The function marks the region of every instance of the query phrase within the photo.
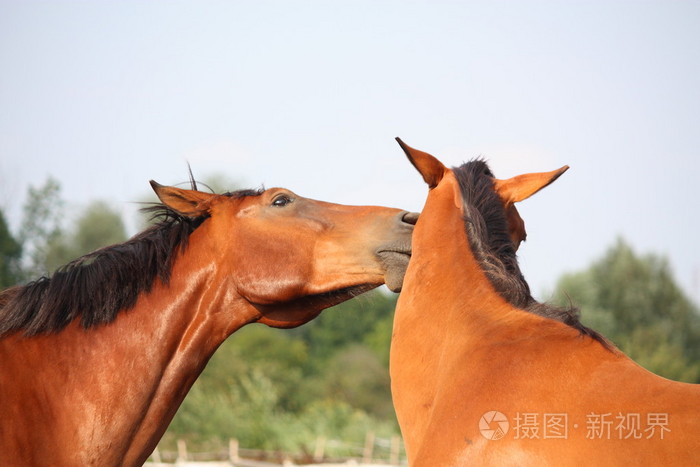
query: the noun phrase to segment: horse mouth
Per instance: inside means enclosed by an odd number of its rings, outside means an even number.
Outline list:
[[[367,292],[381,285],[376,283],[365,283],[336,289],[300,298],[296,302],[305,309],[317,309],[319,314],[323,310],[337,305]]]
[[[325,306],[334,306],[347,300],[353,298],[377,287],[377,284],[366,283],[358,285],[346,287],[315,295],[309,298],[323,302]]]
[[[411,252],[410,248],[388,248],[377,251],[377,255],[383,265],[385,273],[385,283],[391,291],[397,293],[401,291],[404,277],[411,257]]]
[[[277,328],[292,328],[302,325],[316,317],[324,310],[353,298],[379,286],[382,283],[364,283],[356,285],[335,289],[315,294],[303,296],[287,301],[279,303],[258,304],[251,302],[262,314],[261,321],[269,326]]]

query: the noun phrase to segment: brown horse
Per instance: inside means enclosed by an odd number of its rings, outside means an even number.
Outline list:
[[[521,274],[515,256],[516,244],[525,234],[513,204],[528,197],[557,178],[567,167],[550,173],[530,174],[507,180],[495,180],[485,162],[477,160],[450,170],[430,155],[399,143],[430,188],[425,207],[415,228],[412,255],[396,310],[391,352],[392,394],[411,466],[521,465],[651,465],[700,465],[700,386],[666,380],[643,369],[595,332],[581,325],[575,311],[557,309],[534,301]]]
[[[245,191],[218,195],[151,184],[162,202],[159,223],[123,244],[96,251],[65,266],[49,278],[3,291],[0,301],[0,465],[142,465],[150,455],[194,381],[222,341],[245,324],[257,322],[276,327],[294,327],[313,319],[324,309],[385,283],[395,290],[399,290],[410,252],[410,239],[416,215],[390,208],[345,206],[306,199],[284,189]]]

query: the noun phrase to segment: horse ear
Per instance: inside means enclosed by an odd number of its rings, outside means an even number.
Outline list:
[[[167,186],[163,186],[152,180],[151,179],[150,183],[154,191],[162,203],[185,217],[194,218],[201,217],[209,214],[210,202],[215,195],[209,194],[194,190],[188,190]]]
[[[396,140],[404,151],[409,160],[422,176],[431,189],[437,186],[447,171],[446,167],[437,159],[433,156],[427,153],[412,148],[405,144],[401,139],[397,137]]]
[[[569,169],[569,166],[564,166],[559,169],[549,172],[523,174],[506,180],[495,179],[495,189],[505,204],[523,201],[533,195],[553,182],[560,176]]]

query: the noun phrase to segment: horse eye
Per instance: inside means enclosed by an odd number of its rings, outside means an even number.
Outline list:
[[[293,201],[292,200],[289,196],[285,195],[279,195],[273,200],[272,205],[276,207],[283,207],[291,203]]]

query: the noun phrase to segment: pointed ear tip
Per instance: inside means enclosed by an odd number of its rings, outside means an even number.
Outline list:
[[[554,171],[554,176],[553,180],[555,180],[568,171],[570,167],[567,165],[565,165],[560,168]]]
[[[413,165],[415,165],[414,156],[413,158],[412,151],[414,150],[405,143],[398,137],[395,137],[396,140],[406,156]]]
[[[161,187],[162,185],[158,183],[154,180],[150,180],[149,182],[151,186],[154,190]]]

